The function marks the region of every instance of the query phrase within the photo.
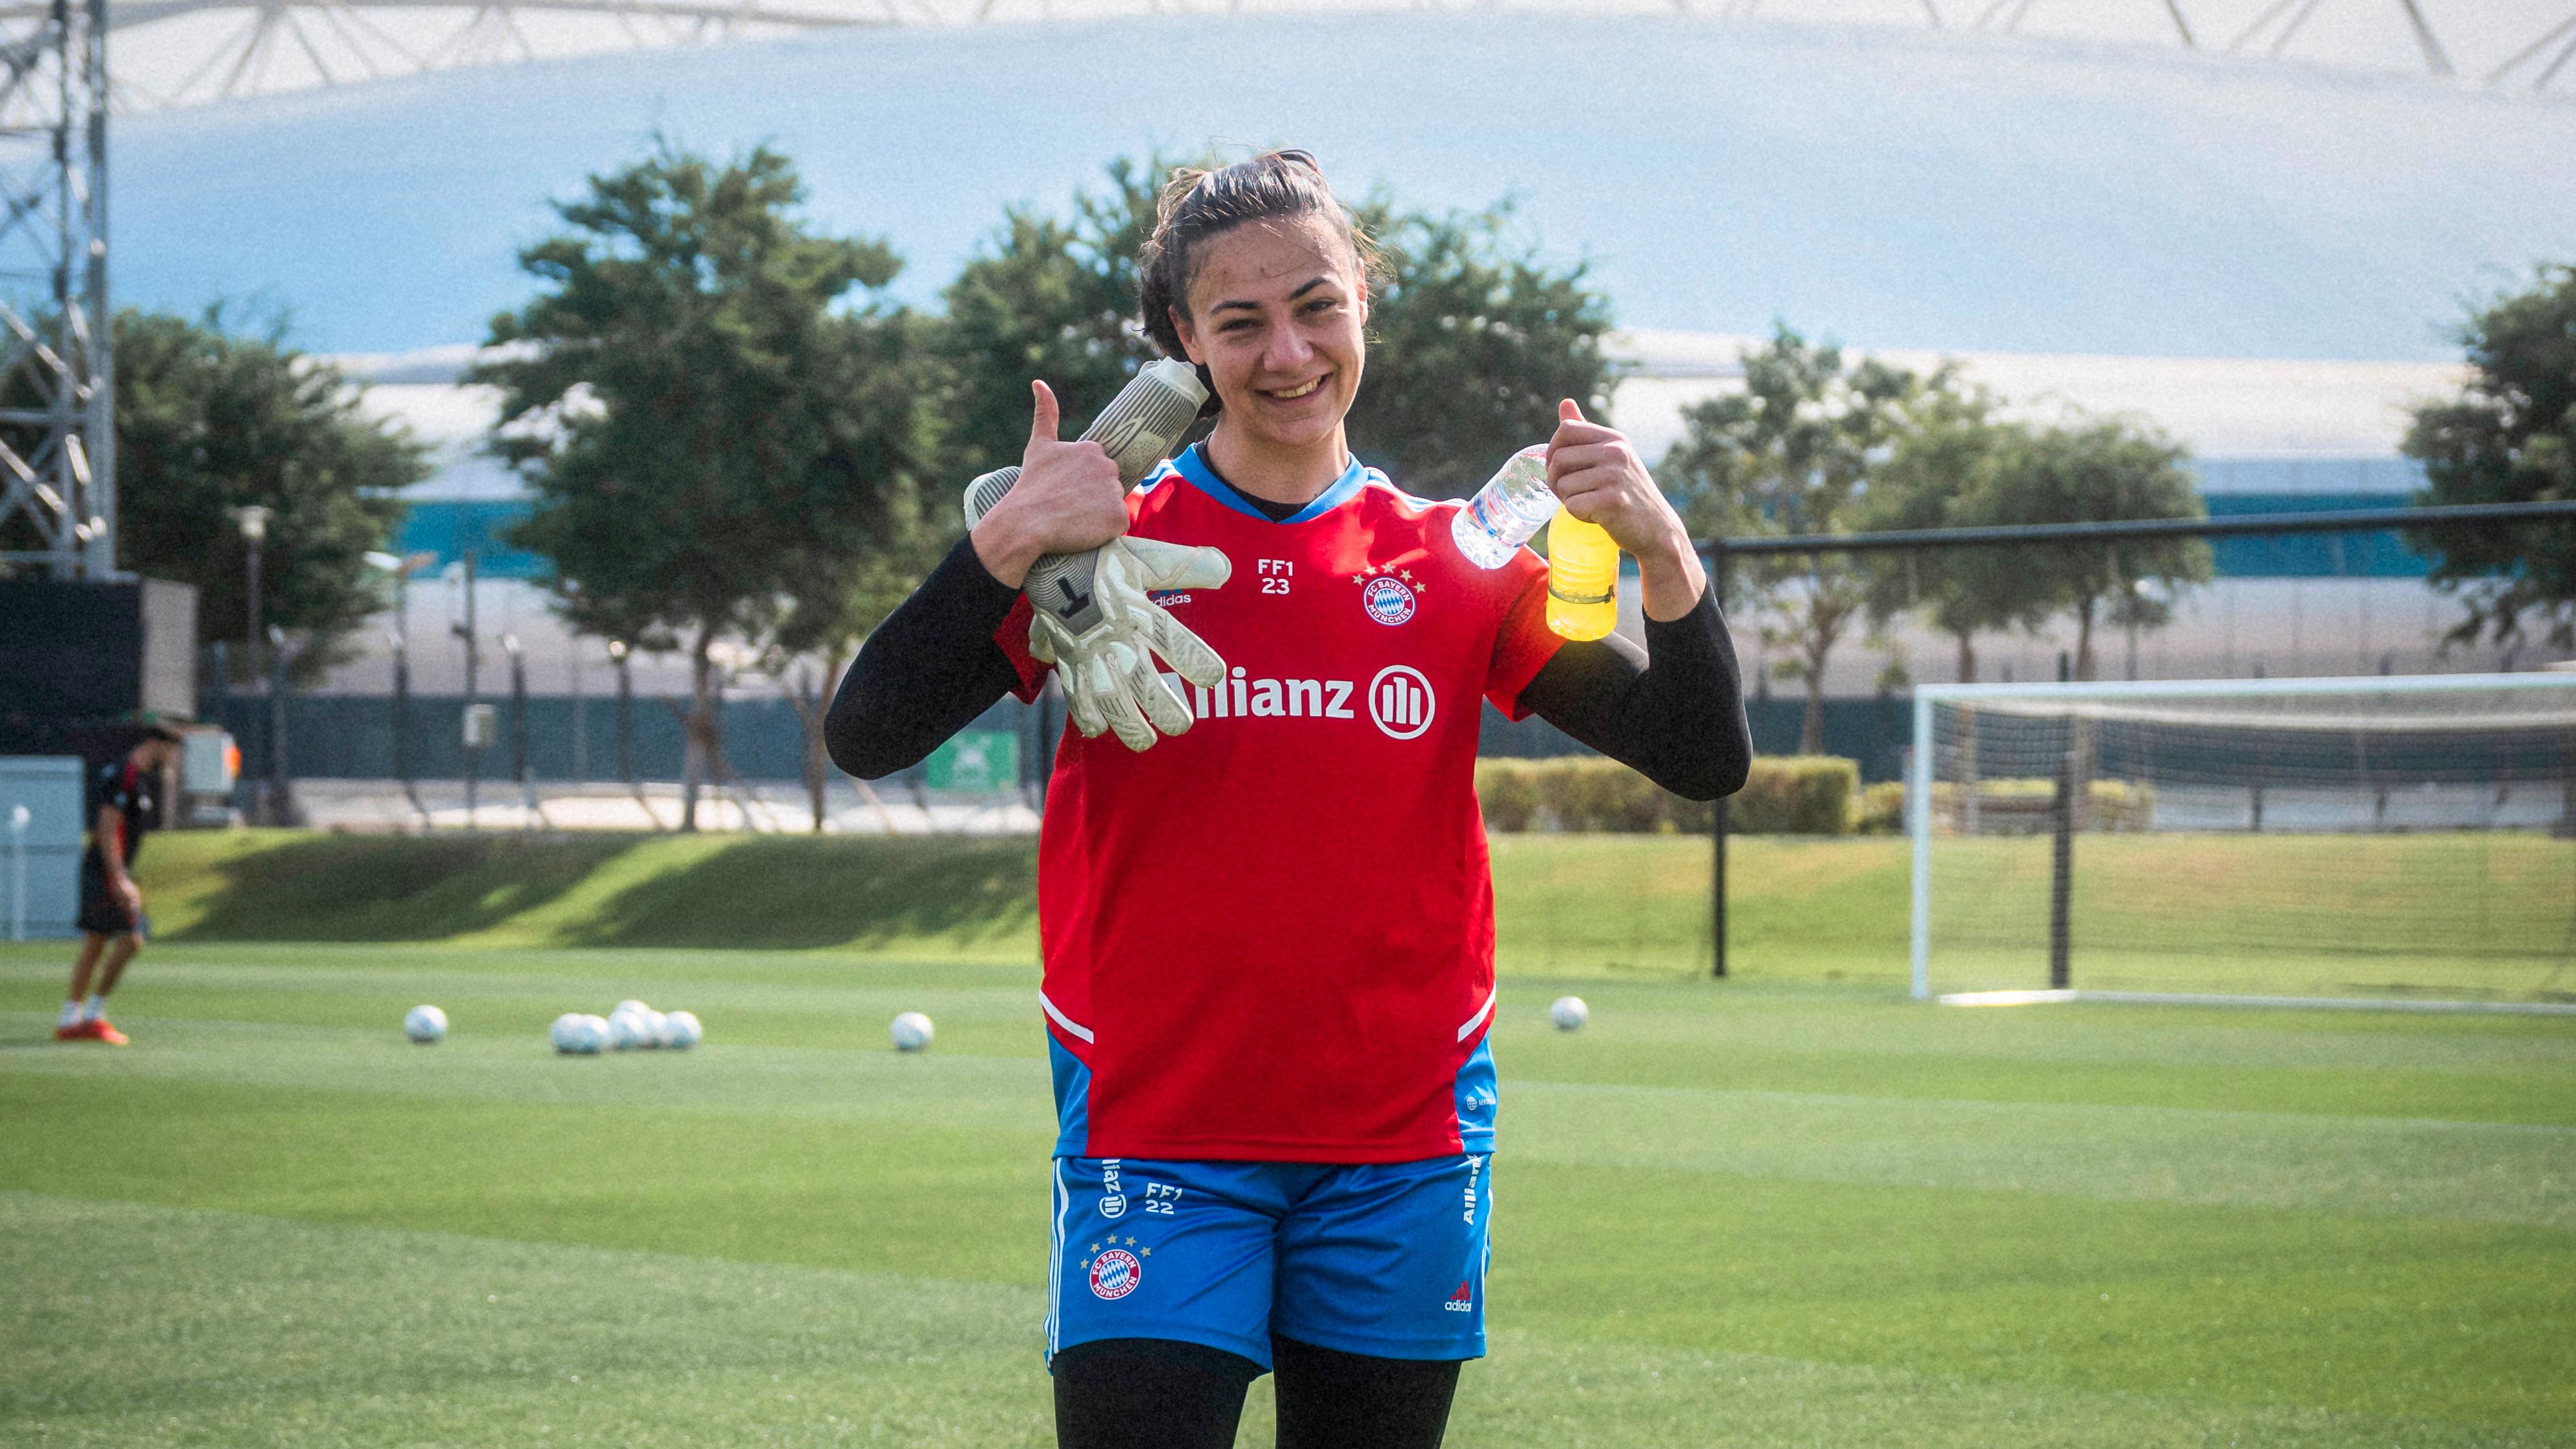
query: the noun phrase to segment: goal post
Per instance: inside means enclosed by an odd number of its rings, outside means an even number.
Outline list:
[[[2012,1000],[2103,997],[2519,1006],[2576,1010],[2576,673],[1919,686],[1907,774],[1912,995]]]

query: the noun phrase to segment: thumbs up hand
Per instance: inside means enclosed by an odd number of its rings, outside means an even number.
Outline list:
[[[1558,425],[1548,444],[1548,480],[1569,514],[1602,527],[1623,550],[1638,561],[1646,615],[1667,622],[1694,609],[1706,585],[1706,575],[1679,516],[1661,492],[1628,438],[1609,426],[1586,419],[1577,401],[1561,400]]]
[[[1016,483],[972,528],[977,555],[997,581],[1019,587],[1033,562],[1045,554],[1083,552],[1124,534],[1128,521],[1117,465],[1096,442],[1059,440],[1060,414],[1056,397],[1043,381],[1033,382],[1033,421]]]

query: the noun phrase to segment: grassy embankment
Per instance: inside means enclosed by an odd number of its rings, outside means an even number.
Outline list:
[[[169,941],[403,941],[503,948],[581,946],[829,950],[912,960],[1017,963],[1035,959],[1034,846],[1025,839],[482,835],[417,839],[239,831],[156,838],[142,870],[159,931]],[[2548,1000],[2576,992],[2576,843],[2528,835],[2429,835],[2384,837],[2086,836],[2077,843],[2074,936],[2079,985],[2325,994],[2410,992]],[[1683,977],[1707,970],[1709,857],[1705,840],[1668,836],[1523,834],[1493,839],[1500,963],[1505,973]],[[1737,838],[1731,855],[1731,967],[1751,979],[1904,983],[1909,864],[1901,839],[1842,839]],[[2048,843],[2029,838],[1944,843],[1936,853],[1935,982],[1942,987],[2042,984],[2047,934]]]

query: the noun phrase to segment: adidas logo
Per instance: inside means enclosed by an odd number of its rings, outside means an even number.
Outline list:
[[[1472,1284],[1463,1280],[1456,1291],[1444,1305],[1444,1311],[1457,1312],[1473,1312]]]

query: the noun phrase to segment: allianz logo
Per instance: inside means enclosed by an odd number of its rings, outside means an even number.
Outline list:
[[[1250,677],[1245,667],[1232,668],[1229,679],[1214,689],[1189,684],[1170,674],[1165,679],[1187,696],[1198,721],[1271,718],[1358,719],[1362,711],[1382,733],[1396,740],[1414,739],[1428,730],[1436,714],[1436,696],[1428,680],[1417,668],[1392,664],[1378,671],[1364,690],[1351,680]]]

